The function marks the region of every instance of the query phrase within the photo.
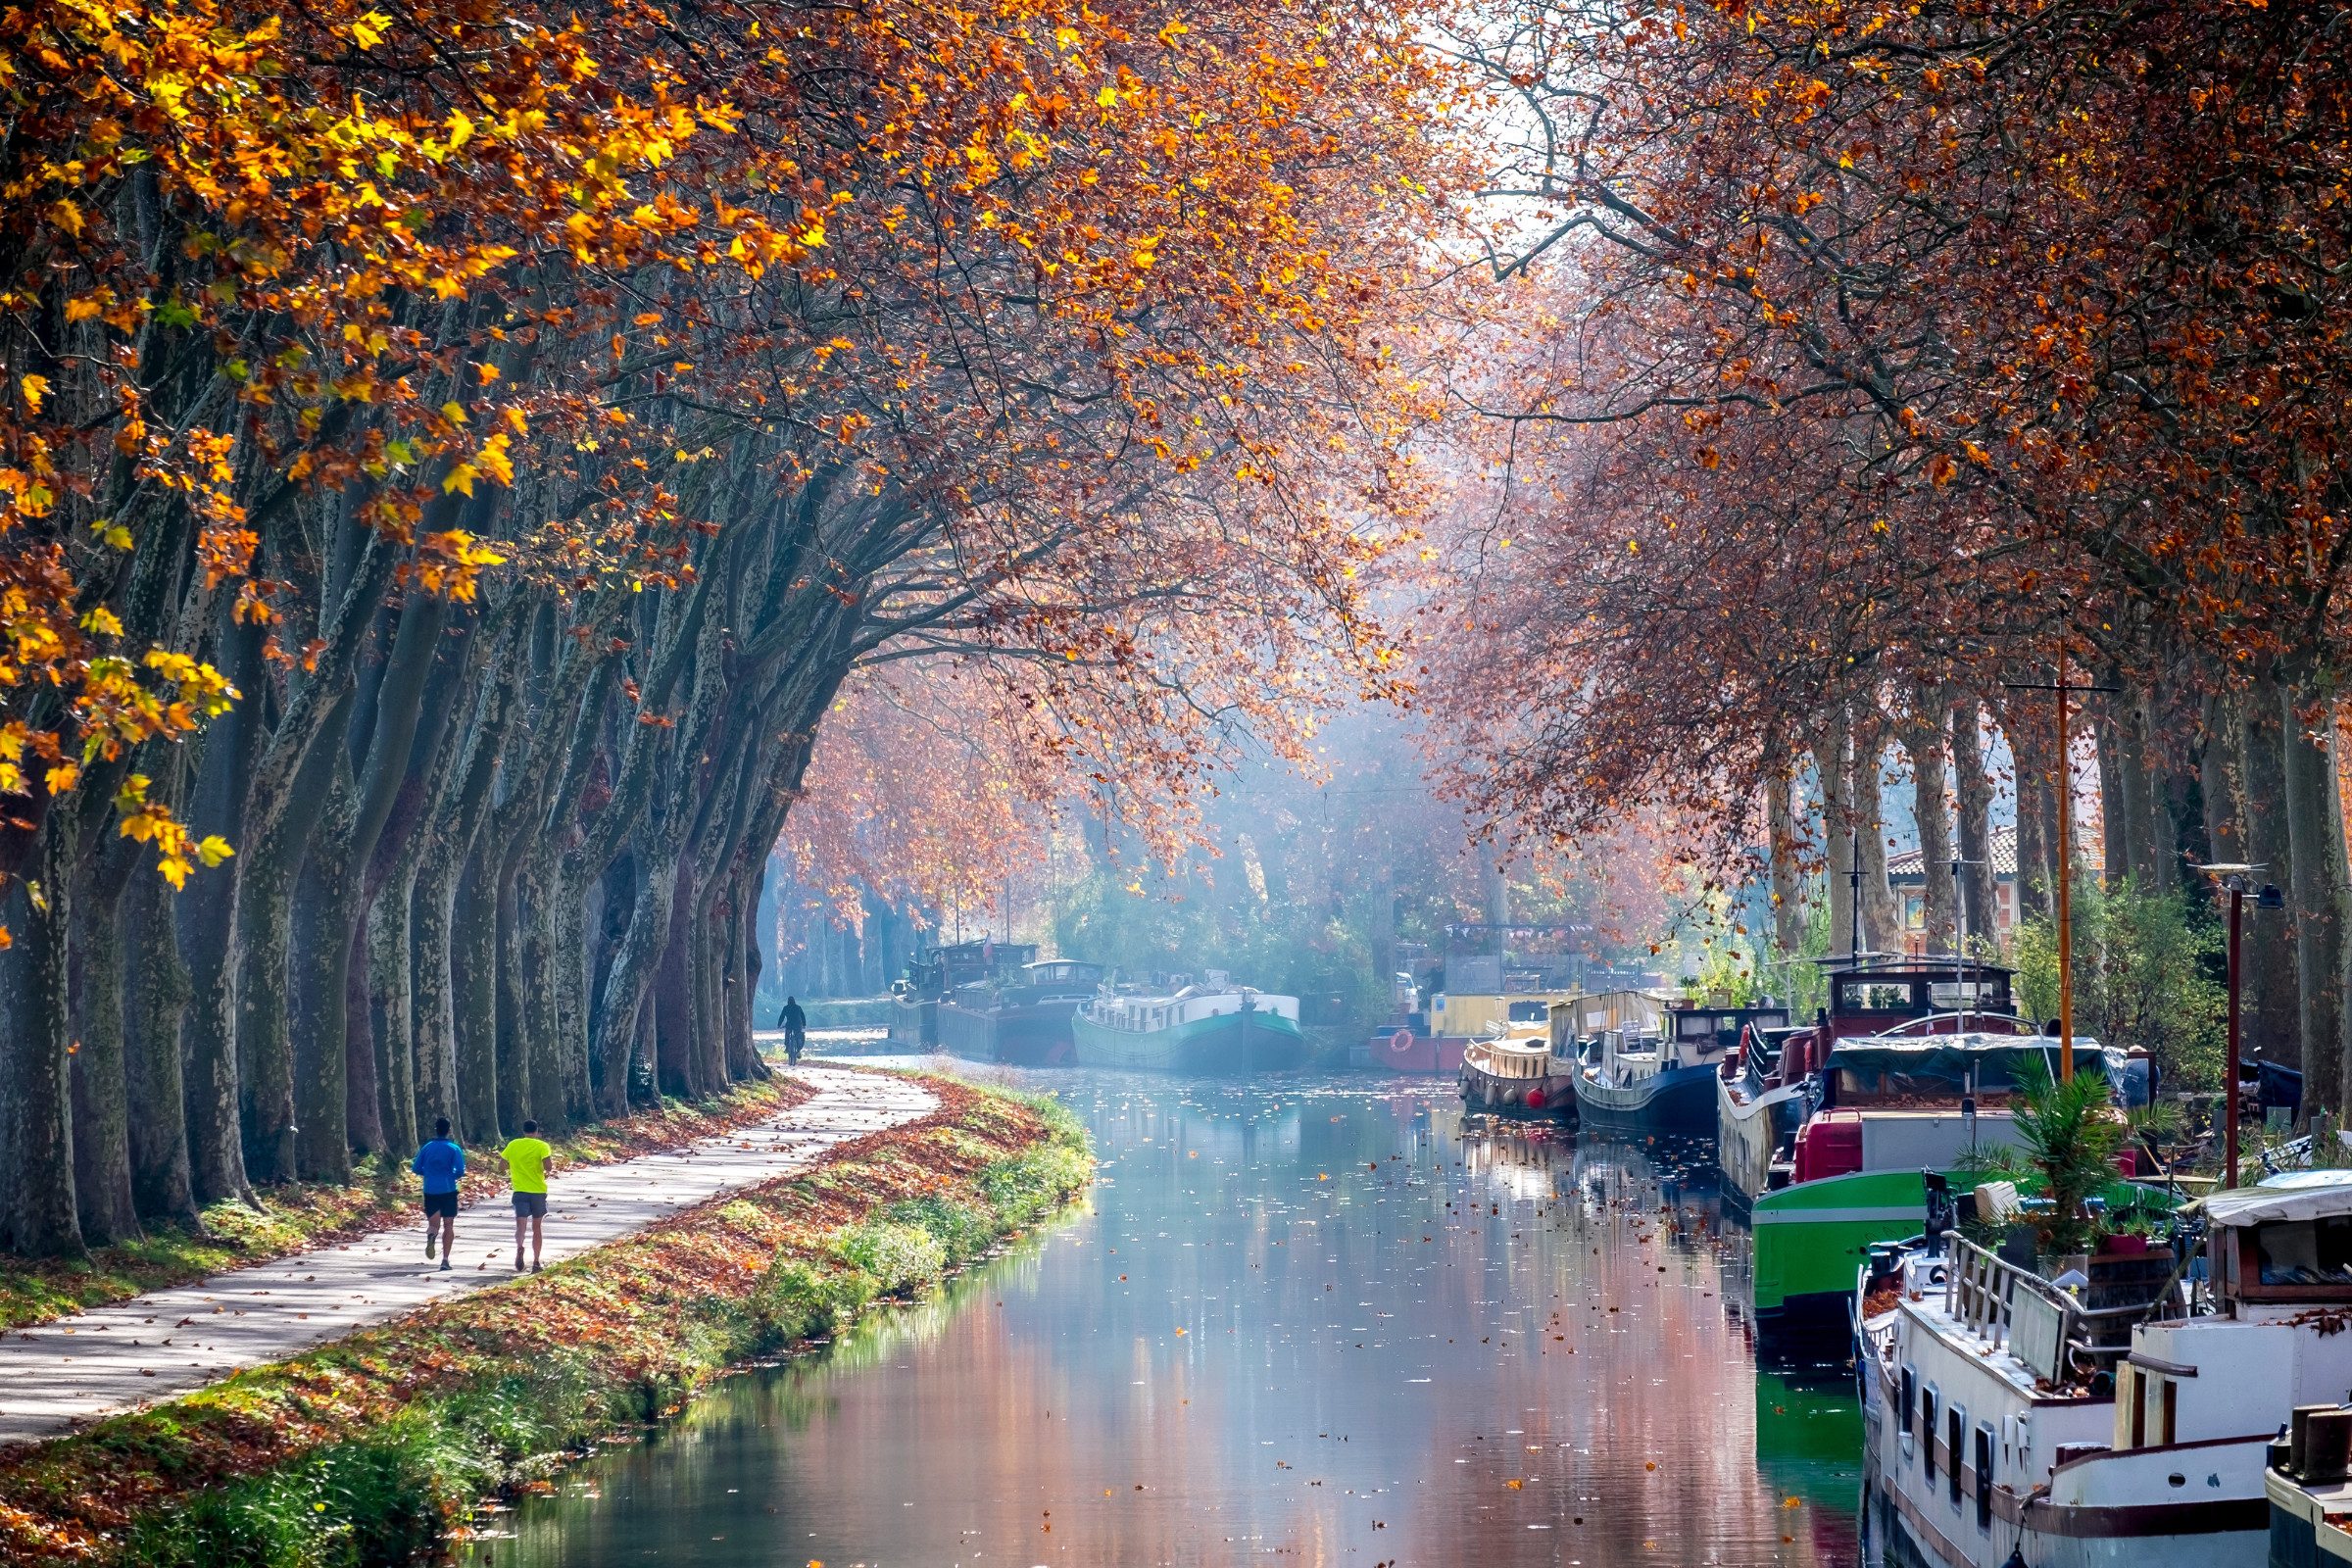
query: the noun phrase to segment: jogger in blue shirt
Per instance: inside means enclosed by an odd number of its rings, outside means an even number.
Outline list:
[[[462,1149],[450,1139],[451,1123],[446,1117],[435,1120],[435,1137],[421,1147],[411,1166],[422,1178],[427,1259],[433,1258],[438,1239],[442,1270],[450,1270],[460,1179],[466,1170],[466,1157]],[[436,1219],[440,1230],[436,1238]]]

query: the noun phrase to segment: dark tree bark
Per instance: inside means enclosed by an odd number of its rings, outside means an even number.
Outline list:
[[[1831,921],[1830,952],[1854,953],[1863,945],[1857,938],[1855,883],[1850,873],[1858,869],[1854,811],[1850,790],[1849,740],[1842,724],[1831,718],[1810,743],[1824,829],[1825,861],[1824,872]]]
[[[2050,918],[2053,908],[2056,845],[2055,796],[2060,758],[2052,718],[2047,729],[2021,704],[2013,704],[2006,729],[2016,772],[2018,871],[2016,888],[2020,918]]]
[[[121,904],[123,947],[136,957],[126,968],[125,1063],[129,1146],[134,1202],[142,1216],[193,1222],[197,1213],[190,1167],[187,1106],[183,1084],[178,1023],[189,994],[188,976],[179,955],[169,885],[143,869],[131,877]]]
[[[2345,973],[2347,921],[2352,918],[2352,896],[2332,745],[2332,710],[2323,695],[2298,693],[2290,687],[2284,693],[2284,779],[2293,879],[2292,903],[2296,934],[2306,1111],[2341,1109],[2345,1044]]]
[[[2294,887],[2284,761],[2286,726],[2279,688],[2267,666],[2256,674],[2240,704],[2239,756],[2247,859],[2263,868],[2258,875],[2291,894]],[[2278,911],[2254,910],[2243,929],[2242,1026],[2245,1050],[2300,1070],[2302,1065],[2302,1025],[2297,924],[2292,906]]]
[[[53,811],[40,834],[37,875],[13,876],[0,890],[0,922],[10,929],[14,944],[0,952],[0,1020],[5,1020],[0,1086],[0,1181],[5,1181],[7,1235],[13,1250],[31,1255],[75,1254],[83,1250],[74,1178],[69,1076],[69,927],[72,916],[71,845],[61,844],[67,812]]]
[[[321,736],[303,759],[284,808],[270,817],[260,838],[237,857],[244,866],[236,948],[241,966],[236,1011],[242,1059],[253,1069],[245,1085],[245,1137],[251,1178],[283,1183],[303,1174],[296,1152],[295,1058],[291,1027],[293,889],[313,832],[325,808],[340,750],[337,734],[348,711],[349,694],[330,709]],[[339,1076],[333,1092],[333,1115],[339,1123],[342,1097]],[[326,1173],[340,1174],[347,1166],[338,1150]]]
[[[1923,860],[1925,928],[1922,935],[1927,953],[1952,952],[1956,939],[1958,892],[1950,865],[1954,858],[1950,809],[1946,797],[1945,745],[1941,725],[1945,706],[1938,695],[1925,690],[1917,694],[1916,710],[1907,745],[1912,762],[1915,812]]]
[[[124,1005],[126,983],[120,906],[133,868],[133,856],[102,842],[83,869],[71,929],[74,1005],[71,1080],[75,1195],[82,1237],[91,1244],[124,1241],[140,1236],[131,1166]]]
[[[1897,953],[1901,951],[1901,923],[1887,875],[1887,849],[1883,804],[1885,758],[1884,732],[1874,712],[1856,722],[1852,746],[1852,777],[1855,846],[1861,868],[1862,922],[1866,944],[1873,953]]]
[[[1973,700],[1963,700],[1950,710],[1950,731],[1956,810],[1956,847],[1962,862],[1958,914],[1964,918],[1970,951],[1976,951],[1980,943],[1996,943],[1999,929],[1996,875],[1992,862],[1990,820],[1993,790],[1983,752],[1980,705]],[[2022,872],[2023,849],[2019,853]]]

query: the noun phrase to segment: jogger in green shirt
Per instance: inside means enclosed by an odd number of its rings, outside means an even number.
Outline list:
[[[540,1270],[544,1219],[547,1209],[547,1176],[558,1160],[551,1147],[537,1136],[537,1122],[527,1119],[522,1125],[522,1135],[510,1142],[501,1152],[510,1172],[515,1220],[515,1269],[524,1269],[524,1237],[527,1220],[531,1254],[530,1271]]]

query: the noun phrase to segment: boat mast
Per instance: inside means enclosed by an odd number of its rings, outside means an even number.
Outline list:
[[[2106,685],[2069,685],[2067,681],[2067,654],[2062,642],[2057,656],[2057,674],[2054,683],[2003,683],[2012,690],[2050,690],[2056,694],[2058,727],[2055,897],[2060,998],[2059,1033],[2061,1081],[2071,1081],[2074,1069],[2070,874],[2074,849],[2071,822],[2072,778],[2069,752],[2070,723],[2068,698],[2071,692],[2115,692],[2118,688]]]

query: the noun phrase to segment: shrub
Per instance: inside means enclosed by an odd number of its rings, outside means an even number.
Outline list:
[[[885,1219],[874,1219],[855,1227],[834,1245],[839,1257],[872,1278],[881,1294],[903,1294],[937,1282],[946,1272],[949,1257],[944,1244],[922,1227]]]

